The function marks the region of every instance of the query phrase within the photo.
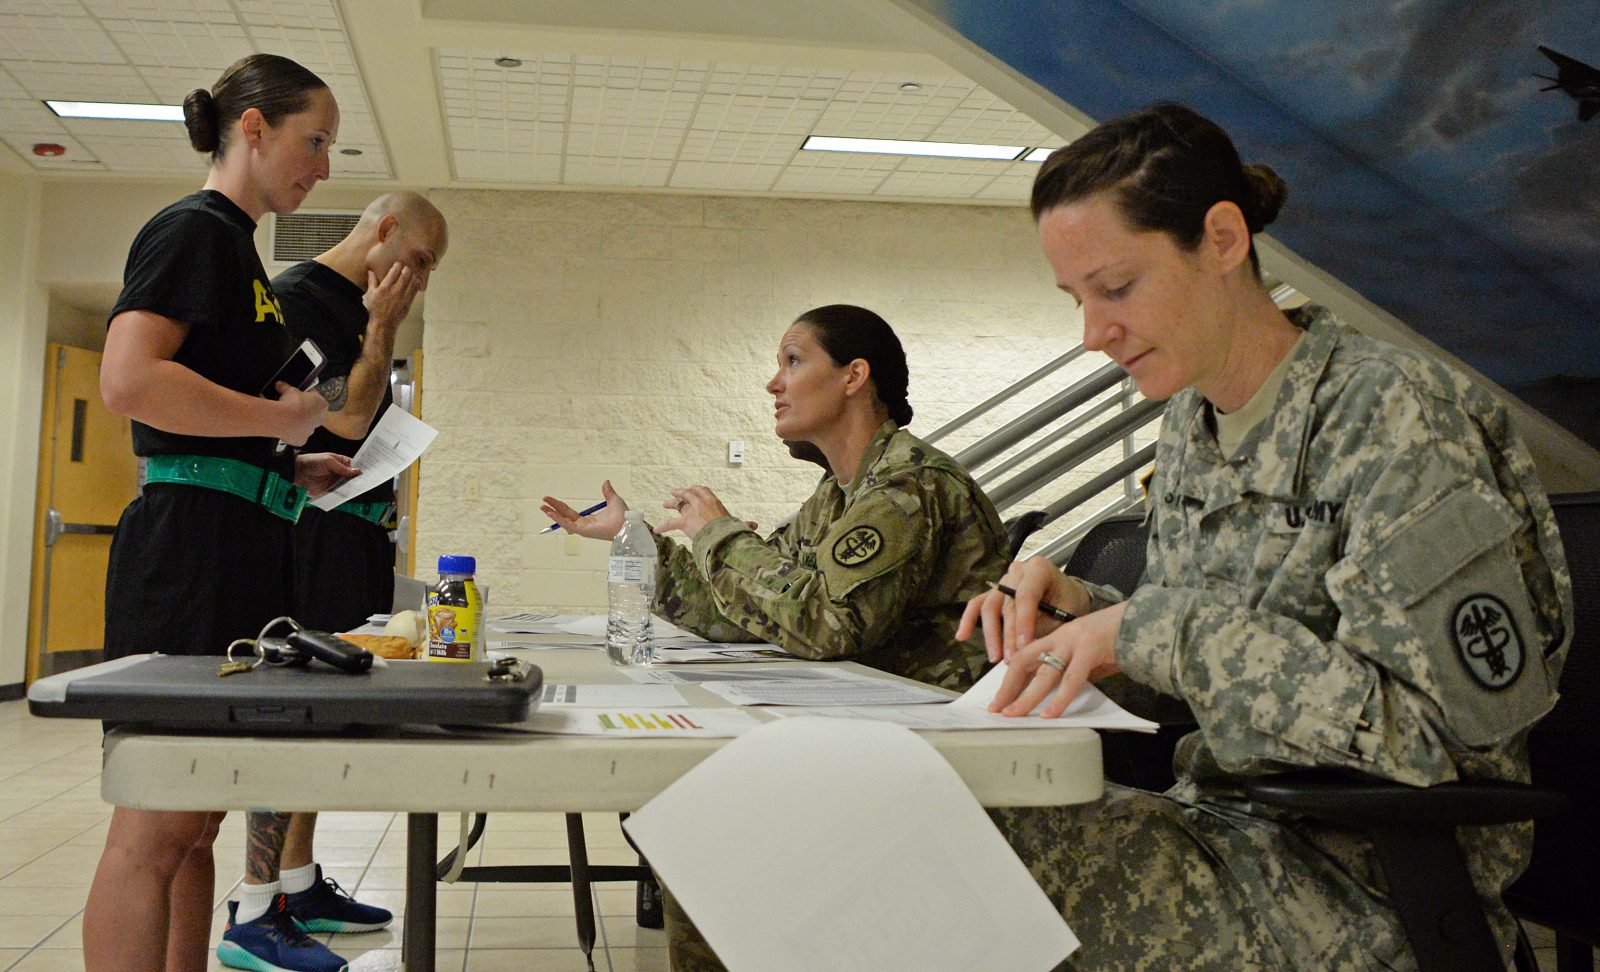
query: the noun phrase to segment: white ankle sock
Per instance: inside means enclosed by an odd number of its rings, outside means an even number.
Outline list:
[[[239,924],[247,923],[265,914],[276,896],[280,893],[280,882],[275,881],[267,884],[240,884],[239,904],[235,914],[235,921]]]
[[[293,894],[305,891],[312,887],[315,882],[317,874],[317,865],[313,862],[303,867],[291,869],[280,870],[280,881],[283,893],[288,894]]]

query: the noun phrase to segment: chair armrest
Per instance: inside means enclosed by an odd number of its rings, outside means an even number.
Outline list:
[[[1245,794],[1255,803],[1292,811],[1354,829],[1371,829],[1381,827],[1472,826],[1501,824],[1541,818],[1564,812],[1571,805],[1567,796],[1553,789],[1505,781],[1454,781],[1423,787],[1331,773],[1297,773],[1263,778],[1245,784]]]

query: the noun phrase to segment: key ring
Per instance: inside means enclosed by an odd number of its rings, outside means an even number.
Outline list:
[[[251,671],[260,666],[265,660],[254,640],[250,639],[236,639],[227,647],[226,656],[228,664],[248,664]],[[248,663],[234,658],[234,650],[242,645],[249,646],[256,657],[254,661]]]
[[[282,616],[274,619],[262,628],[255,639],[238,639],[229,644],[226,654],[228,662],[235,663],[234,652],[240,645],[249,645],[255,656],[255,660],[250,664],[253,669],[265,663],[277,666],[287,666],[295,664],[300,660],[296,657],[286,658],[279,658],[269,661],[261,643],[272,629],[280,624],[287,623],[293,632],[303,630],[303,626],[292,617]]]

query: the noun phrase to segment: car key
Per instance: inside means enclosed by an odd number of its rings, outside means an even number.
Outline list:
[[[365,649],[343,640],[328,632],[305,629],[300,629],[289,634],[287,640],[290,646],[310,657],[318,659],[347,673],[354,674],[365,672],[371,668],[374,656]]]

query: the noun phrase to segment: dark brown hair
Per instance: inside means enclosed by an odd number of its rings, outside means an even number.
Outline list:
[[[259,110],[268,124],[275,126],[284,117],[298,113],[307,107],[312,91],[328,87],[317,75],[290,59],[274,54],[252,54],[238,60],[226,69],[211,90],[196,88],[183,101],[185,124],[194,150],[210,153],[214,162],[224,156],[231,131],[231,123],[251,107]]]
[[[874,312],[855,305],[837,304],[815,308],[799,316],[795,321],[813,327],[819,343],[837,366],[842,367],[859,358],[867,361],[876,397],[886,408],[891,419],[903,428],[912,421],[913,410],[907,399],[909,379],[906,357],[900,341],[886,321]]]
[[[1265,165],[1242,165],[1231,139],[1219,126],[1182,104],[1161,103],[1104,123],[1048,157],[1034,180],[1031,205],[1036,220],[1055,207],[1108,191],[1126,224],[1138,230],[1166,232],[1183,250],[1195,250],[1203,237],[1205,215],[1217,202],[1230,201],[1239,207],[1252,235],[1272,222],[1289,194],[1285,181]],[[1253,269],[1259,274],[1259,260],[1252,243],[1250,257]]]

